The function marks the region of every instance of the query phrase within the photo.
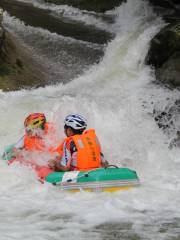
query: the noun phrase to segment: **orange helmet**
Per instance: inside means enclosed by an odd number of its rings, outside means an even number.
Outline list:
[[[43,128],[44,125],[46,121],[46,118],[44,114],[42,113],[34,113],[30,114],[26,119],[25,118],[24,125],[27,130],[30,130],[38,128]]]

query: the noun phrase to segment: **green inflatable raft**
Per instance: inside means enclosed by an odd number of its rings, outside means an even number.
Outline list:
[[[129,189],[133,187],[139,186],[140,183],[137,175],[136,171],[132,170],[128,168],[119,168],[111,164],[108,168],[103,168],[93,169],[89,171],[78,171],[58,172],[54,172],[47,167],[37,168],[36,170],[38,178],[45,182],[52,184],[56,186],[61,190],[78,191],[84,190],[87,191],[99,192],[103,191],[112,192],[116,191]],[[13,144],[6,147],[3,155],[3,159],[9,161],[7,162],[12,162],[13,152]],[[21,164],[27,165],[25,159],[23,164],[21,160]]]
[[[139,185],[139,180],[137,175],[136,172],[130,169],[126,168],[114,168],[108,167],[110,168],[104,168],[94,169],[86,172],[80,171],[73,171],[62,173],[64,172],[54,172],[50,173],[45,177],[45,181],[53,184],[59,187],[60,189],[65,190],[77,191],[82,190],[99,192],[102,191],[114,192],[115,191],[128,189]]]

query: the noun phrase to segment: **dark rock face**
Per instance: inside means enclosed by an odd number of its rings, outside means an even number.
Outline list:
[[[172,56],[175,52],[180,50],[180,24],[170,24],[164,28],[155,36],[151,42],[151,47],[149,51],[148,58],[148,64],[151,64],[157,68],[161,67],[166,61],[168,58]]]
[[[49,30],[51,32],[59,34],[64,36],[71,37],[76,39],[100,44],[104,44],[111,40],[114,36],[112,34],[103,30],[97,29],[93,27],[89,26],[85,26],[74,21],[70,21],[69,19],[65,19],[64,17],[58,17],[58,19],[49,13],[49,11],[41,9],[39,10],[38,8],[34,7],[30,4],[25,3],[16,1],[6,0],[1,0],[0,2],[0,6],[5,10],[11,15],[14,16],[19,19],[26,23],[26,24],[31,26],[38,27]]]
[[[168,84],[172,86],[180,86],[180,51],[179,51],[177,52],[176,52],[163,64],[161,68],[156,71],[156,73],[157,79],[158,79],[166,84]]]
[[[169,146],[171,148],[176,147],[180,147],[180,100],[176,100],[175,102],[165,108],[164,111],[158,111],[154,109],[153,113],[154,117],[155,120],[160,129],[161,129],[169,136],[171,140]]]
[[[173,22],[179,19],[180,13],[180,4],[179,0],[149,0],[149,1],[154,7],[154,11],[156,12],[163,17],[165,21],[169,22]]]
[[[33,57],[32,53],[27,48],[23,48],[21,43],[6,31],[5,38],[2,48],[2,53],[0,57],[0,89],[7,90],[17,90],[22,88],[37,87],[44,86],[51,83],[50,79],[55,82],[66,82],[83,72],[83,68],[77,68],[74,70],[70,69],[77,66],[83,56],[85,60],[82,66],[86,67],[94,62],[98,62],[103,54],[103,49],[104,43],[105,43],[112,39],[113,35],[111,33],[89,26],[85,26],[81,23],[77,23],[76,21],[68,21],[63,16],[58,18],[50,14],[50,11],[36,8],[33,5],[13,0],[0,0],[0,6],[10,14],[21,20],[26,24],[35,27],[40,27],[54,33],[55,32],[61,35],[71,37],[75,39],[86,41],[91,43],[97,43],[102,46],[101,48],[97,49],[78,45],[73,44],[69,45],[62,43],[62,46],[58,45],[58,49],[64,53],[64,61],[62,57],[62,71],[59,71],[59,77],[57,77],[53,71],[49,79],[49,72],[49,70],[45,68],[44,64]],[[65,63],[66,55],[72,57],[67,64]],[[62,48],[68,46],[63,52]],[[77,65],[75,61],[75,60],[77,60]]]
[[[152,39],[149,51],[146,59],[146,63],[152,65],[155,71],[156,79],[158,83],[162,84],[171,89],[180,87],[180,0],[148,0],[153,5],[154,11],[164,19],[167,24],[156,36]],[[154,109],[154,118],[156,122],[160,129],[168,135],[171,140],[169,146],[171,148],[176,147],[180,147],[180,100],[177,100],[173,103],[169,103],[163,111],[161,111]]]
[[[2,25],[3,15],[3,11],[0,7],[0,53],[1,51],[4,37],[4,31]]]
[[[0,89],[7,90],[17,90],[21,88],[23,86],[27,87],[32,86],[43,85],[44,80],[42,75],[33,65],[29,57],[27,57],[25,53],[22,51],[22,47],[18,45],[18,44],[8,32],[5,32],[2,26],[2,20],[3,12],[1,8],[0,11]]]
[[[154,67],[157,80],[164,84],[168,85],[171,87],[180,87],[180,4],[179,0],[148,0],[153,6],[155,11],[169,24],[162,29],[154,38],[151,42],[150,48],[146,59],[146,63],[151,65]]]
[[[100,12],[104,12],[108,10],[113,9],[115,7],[120,5],[124,0],[45,0],[46,2],[58,4],[64,5],[63,4],[71,6],[90,11]]]
[[[176,87],[180,86],[180,22],[178,23],[173,23],[167,26],[160,31],[154,38],[151,43],[151,45],[147,58],[146,62],[151,65],[155,67],[155,71],[157,79],[158,80],[171,86]]]
[[[0,89],[2,89],[5,91],[12,90],[10,91],[16,90],[20,90],[18,89],[25,88],[43,86],[45,85],[44,76],[33,61],[28,55],[22,48],[22,46],[18,44],[18,43],[12,36],[12,35],[5,31],[3,43],[1,48],[0,57]]]

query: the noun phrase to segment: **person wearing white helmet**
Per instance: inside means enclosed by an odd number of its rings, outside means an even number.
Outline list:
[[[49,160],[49,167],[56,171],[74,171],[72,170],[84,171],[102,167],[107,167],[109,163],[105,160],[101,150],[101,147],[97,137],[94,129],[86,130],[87,126],[87,121],[84,117],[79,114],[71,114],[65,117],[64,124],[64,131],[66,136],[67,136],[61,145],[57,149],[58,154],[59,152],[59,157],[55,160]]]

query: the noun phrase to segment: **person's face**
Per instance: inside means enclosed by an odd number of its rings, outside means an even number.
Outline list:
[[[41,137],[42,136],[44,131],[40,128],[35,128],[27,130],[26,131],[28,135],[33,137],[34,136]]]
[[[74,135],[74,134],[71,128],[64,128],[64,132],[67,137],[69,137],[73,135]]]

